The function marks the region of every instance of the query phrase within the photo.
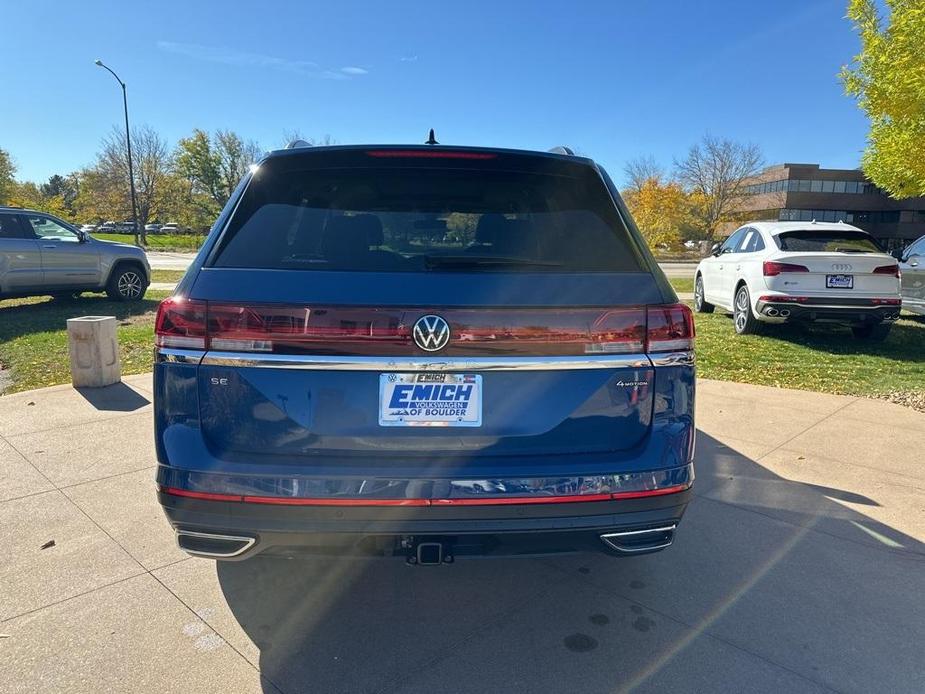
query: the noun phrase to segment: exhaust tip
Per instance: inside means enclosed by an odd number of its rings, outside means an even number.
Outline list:
[[[650,552],[666,548],[672,544],[677,524],[637,530],[612,532],[599,535],[600,539],[609,547],[618,552],[628,554]]]
[[[179,548],[192,555],[213,558],[229,558],[238,557],[251,548],[257,540],[253,537],[199,532],[179,529],[175,531]]]
[[[780,310],[779,315],[782,317],[789,317],[791,313],[789,309],[784,309]]]
[[[777,316],[779,312],[777,308],[772,307],[768,307],[765,312],[768,316],[773,316],[771,317]]]

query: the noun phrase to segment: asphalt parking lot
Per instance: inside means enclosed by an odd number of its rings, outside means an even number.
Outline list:
[[[656,555],[624,559],[595,555],[519,560],[458,560],[453,566],[411,568],[395,561],[347,562],[271,559],[221,564],[187,557],[177,550],[154,497],[149,375],[126,378],[125,384],[81,394],[65,386],[0,398],[0,532],[5,550],[0,567],[0,692],[456,692],[521,691],[567,692],[670,691],[798,692],[925,692],[925,472],[921,452],[925,415],[895,405],[862,399],[701,380],[696,494],[673,547]]]

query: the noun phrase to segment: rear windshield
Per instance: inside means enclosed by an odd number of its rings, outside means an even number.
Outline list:
[[[843,230],[800,230],[784,232],[776,237],[780,249],[786,251],[809,252],[882,252],[874,239],[867,233],[861,231]]]
[[[572,176],[500,170],[386,167],[275,171],[269,167],[255,174],[221,242],[212,266],[244,268],[357,271],[489,271],[622,272],[643,270],[641,260],[602,181],[593,170]]]

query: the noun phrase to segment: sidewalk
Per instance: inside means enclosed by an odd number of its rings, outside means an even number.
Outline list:
[[[674,546],[659,554],[621,559],[592,554],[542,559],[458,561],[453,566],[412,569],[399,562],[260,559],[217,564],[180,553],[155,499],[150,374],[124,378],[124,384],[80,393],[64,385],[0,398],[0,537],[6,554],[0,562],[0,692],[215,692],[494,691],[611,692],[637,685],[643,691],[925,691],[922,651],[925,631],[925,475],[919,443],[925,433],[925,415],[879,401],[700,380],[697,405],[699,429],[695,494]]]

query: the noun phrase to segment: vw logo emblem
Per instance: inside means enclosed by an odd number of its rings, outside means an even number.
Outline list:
[[[833,264],[832,267],[833,270],[842,272],[847,271],[852,271],[852,265],[848,264]]]
[[[446,320],[436,315],[425,315],[417,320],[413,327],[412,333],[415,344],[424,351],[434,352],[443,348],[448,344],[450,337],[450,328]]]

